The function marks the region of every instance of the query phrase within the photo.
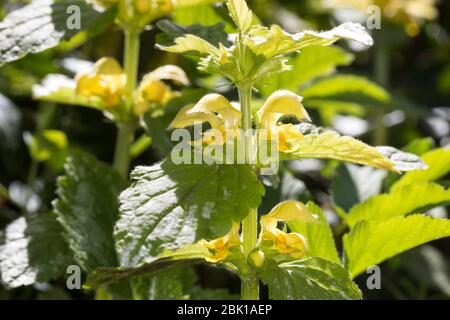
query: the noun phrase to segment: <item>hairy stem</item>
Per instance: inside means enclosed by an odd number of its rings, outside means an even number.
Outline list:
[[[139,32],[132,30],[125,30],[124,66],[127,80],[125,89],[126,107],[129,113],[132,107],[133,95],[136,88],[139,57]],[[118,135],[117,133],[114,161],[114,168],[125,178],[127,179],[130,160],[130,146],[133,140],[134,130],[132,125],[125,123],[120,123],[118,126]]]
[[[130,160],[130,146],[132,142],[133,138],[133,133],[134,131],[132,126],[128,124],[118,124],[118,132],[116,140],[115,150],[114,157],[114,167],[116,170],[122,177],[127,178]]]
[[[238,85],[239,97],[242,115],[241,123],[241,127],[244,131],[245,135],[245,140],[246,160],[249,161],[250,157],[250,143],[249,141],[250,137],[249,132],[252,128],[251,123],[251,103],[252,85]],[[257,245],[257,213],[256,209],[252,209],[247,216],[242,222],[242,232],[244,252],[246,257]],[[249,272],[241,276],[241,298],[244,300],[259,300],[259,280],[257,275],[252,272]]]

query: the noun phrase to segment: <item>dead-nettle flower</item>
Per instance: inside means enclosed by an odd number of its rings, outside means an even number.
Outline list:
[[[119,63],[114,58],[104,57],[99,60],[88,70],[80,73],[75,77],[76,87],[76,95],[84,97],[89,101],[110,112],[114,112],[113,108],[121,108],[125,103],[125,90],[127,78]],[[176,84],[185,86],[189,85],[189,81],[184,71],[178,67],[173,65],[165,65],[154,70],[144,76],[138,87],[133,94],[132,111],[135,115],[139,115],[162,108],[169,102],[181,94],[173,89],[163,81],[171,81]]]

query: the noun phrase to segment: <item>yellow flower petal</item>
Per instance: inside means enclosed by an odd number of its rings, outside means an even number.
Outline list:
[[[302,99],[303,98],[289,91],[285,90],[281,90],[275,92],[268,98],[264,104],[257,113],[259,119],[262,127],[269,129],[277,124],[278,120],[284,115],[293,115],[299,120],[310,119],[308,114],[301,103]]]
[[[229,257],[231,253],[231,249],[242,246],[239,235],[239,223],[233,223],[232,228],[229,233],[222,237],[211,241],[201,240],[199,243],[209,250],[213,254],[210,256],[204,259],[209,262],[216,263],[224,260]]]
[[[312,222],[316,221],[316,218],[302,202],[292,200],[288,200],[280,203],[273,208],[267,215],[263,216],[263,218],[267,218],[274,219],[277,221],[281,221],[300,220],[303,222]]]
[[[111,58],[102,58],[95,63],[92,69],[85,73],[78,74],[76,77],[77,89],[77,94],[83,95],[88,97],[95,96],[103,99],[106,107],[116,106],[120,101],[122,95],[126,84],[126,77],[119,63],[115,60]]]
[[[285,152],[286,151],[290,149],[291,145],[300,140],[303,139],[303,135],[294,125],[290,124],[283,124],[281,125],[275,126],[274,131],[275,129],[278,135],[279,147],[279,151]]]
[[[170,90],[170,88],[163,82],[159,80],[153,79],[149,79],[144,82],[141,85],[140,89],[142,93],[142,97],[148,102],[163,103],[164,99]]]
[[[194,114],[199,112],[204,113],[216,113],[222,118],[223,124],[225,128],[235,128],[239,125],[241,118],[241,112],[237,109],[223,96],[219,94],[208,94],[201,99],[189,112]]]
[[[278,221],[288,222],[286,221],[299,220],[306,222],[313,222],[317,220],[312,213],[307,208],[304,204],[298,201],[289,200],[282,202],[276,206],[266,215],[260,218],[261,230],[260,241],[269,241],[273,243],[270,249],[277,250],[280,254],[288,254],[295,258],[299,258],[303,256],[307,248],[306,240],[299,233],[287,233],[277,228]]]
[[[174,120],[170,123],[170,128],[183,128],[194,125],[194,124],[198,123],[198,124],[206,122],[210,123],[212,128],[218,128],[222,127],[223,122],[219,117],[212,113],[198,112],[193,113],[191,111],[194,106],[192,105],[187,105],[180,110],[177,114]]]
[[[144,81],[147,79],[165,80],[169,80],[173,81],[178,84],[186,86],[190,84],[186,74],[182,69],[177,66],[173,65],[164,65],[166,66],[159,67],[148,74],[144,77]]]

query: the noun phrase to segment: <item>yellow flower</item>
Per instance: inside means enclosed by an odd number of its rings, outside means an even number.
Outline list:
[[[306,222],[315,222],[315,217],[314,216],[303,203],[296,201],[286,201],[279,204],[272,209],[270,213],[262,217],[260,221],[261,225],[260,243],[267,241],[272,244],[267,249],[276,251],[281,254],[287,254],[296,259],[298,259],[304,256],[307,249],[307,243],[303,236],[297,233],[288,233],[277,228],[278,222],[286,222],[292,220],[300,220]]]
[[[224,144],[225,138],[218,142],[213,138],[217,135],[213,134],[218,130],[221,132],[224,138],[228,130],[232,130],[238,128],[241,120],[241,113],[238,109],[238,105],[230,103],[226,98],[219,94],[208,94],[201,99],[196,105],[189,105],[181,109],[170,125],[171,128],[183,128],[194,125],[194,124],[208,122],[213,130],[205,132],[203,142],[208,144],[213,143]]]
[[[261,128],[269,130],[269,137],[278,137],[280,151],[285,151],[289,150],[291,144],[303,138],[303,136],[296,127],[291,124],[279,124],[278,122],[283,115],[291,115],[300,120],[310,120],[309,116],[301,102],[303,98],[287,90],[280,90],[271,95],[257,113],[260,122]]]
[[[113,107],[118,105],[121,101],[126,83],[126,77],[119,63],[114,58],[102,58],[95,63],[91,70],[77,75],[76,78],[77,89],[76,87],[77,94],[89,97],[100,98],[106,107]]]
[[[233,223],[232,228],[229,233],[222,237],[211,241],[201,240],[200,244],[207,248],[211,254],[211,256],[206,256],[205,260],[212,263],[222,262],[226,260],[230,255],[232,249],[239,248],[241,245],[239,234],[239,223]]]
[[[142,114],[151,109],[152,104],[160,105],[164,105],[174,98],[179,96],[179,92],[170,90],[172,89],[161,80],[170,80],[179,85],[188,85],[189,81],[184,71],[179,67],[172,65],[167,65],[158,68],[144,76],[144,77],[139,86],[137,92],[137,96],[134,105],[134,110],[137,115]]]

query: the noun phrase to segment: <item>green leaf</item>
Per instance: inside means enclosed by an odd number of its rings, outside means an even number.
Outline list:
[[[341,104],[349,104],[348,109],[355,108],[353,105],[358,105],[365,109],[368,107],[389,109],[393,109],[393,102],[388,92],[384,89],[373,82],[361,76],[349,75],[335,75],[317,81],[300,92],[300,95],[304,97],[304,103],[307,108],[309,104],[316,107],[322,104],[332,104],[335,102]]]
[[[370,198],[364,202],[353,206],[347,216],[346,221],[350,226],[354,226],[359,220],[374,220],[379,221],[396,216],[403,216],[415,212],[419,212],[439,206],[450,204],[450,191],[437,184],[424,182],[426,183],[417,183],[392,190],[390,193],[376,196]]]
[[[140,277],[133,280],[135,290],[133,291],[138,294],[138,299],[149,300],[184,300],[189,299],[189,292],[191,288],[196,280],[196,276],[192,267],[180,266],[173,266],[150,277]]]
[[[367,33],[364,27],[358,23],[346,22],[330,30],[322,32],[312,31],[308,30],[294,34],[288,33],[281,29],[278,25],[274,25],[269,29],[259,26],[251,29],[249,35],[245,40],[245,44],[257,55],[263,55],[267,58],[271,58],[276,56],[288,54],[308,47],[317,46],[328,46],[341,39],[346,39],[356,41],[366,46],[371,46],[373,43],[371,36]]]
[[[195,42],[191,44],[187,43],[186,46],[188,47],[187,51],[198,51],[202,54],[208,54],[217,50],[210,47],[211,45],[218,47],[221,42],[224,45],[230,45],[227,35],[224,30],[224,23],[218,23],[211,26],[204,26],[199,24],[195,24],[188,26],[180,26],[168,20],[162,20],[157,23],[158,28],[163,32],[163,34],[159,34],[157,39],[159,47],[165,46],[169,46],[176,42],[179,37],[181,42],[183,42],[182,37],[192,35],[202,40],[195,40],[200,42],[200,49],[194,49],[197,45]],[[175,50],[181,50],[180,46]],[[184,49],[179,52],[185,52]],[[204,50],[202,46],[206,47]]]
[[[340,264],[340,259],[336,247],[332,231],[320,207],[312,202],[309,202],[306,207],[314,214],[318,216],[318,221],[314,223],[305,223],[298,220],[295,220],[288,222],[289,229],[293,232],[296,232],[304,236],[308,245],[307,256],[316,257],[324,259],[334,263]]]
[[[411,172],[408,173],[403,176],[392,186],[392,190],[414,183],[418,182],[422,182],[433,181],[445,176],[450,170],[450,149],[446,148],[439,148],[434,150],[433,150],[426,153],[421,156],[422,160],[428,165],[428,169],[419,171]]]
[[[30,53],[37,53],[53,47],[57,45],[63,40],[69,39],[76,35],[79,37],[87,37],[97,34],[113,23],[117,10],[114,6],[103,12],[98,11],[84,0],[63,0],[59,1],[47,0],[39,1],[35,0],[32,3],[10,13],[5,18],[0,24],[0,66],[4,64],[21,58]],[[80,28],[76,25],[77,13],[79,17]]]
[[[326,131],[322,133],[314,133],[306,135],[295,143],[286,153],[281,153],[281,159],[319,158],[341,160],[370,166],[381,169],[387,169],[393,171],[421,168],[423,164],[418,156],[410,154],[403,153],[394,148],[378,148],[372,147],[358,140],[348,136],[342,136],[333,131]]]
[[[180,25],[187,26],[197,24],[205,26],[210,26],[215,25],[219,23],[224,23],[223,18],[219,11],[224,7],[219,8],[215,6],[207,5],[199,5],[199,6],[177,9],[173,12],[172,16],[172,20],[176,23]],[[234,28],[234,24],[231,28],[231,24],[227,22],[227,29],[230,29],[230,31]]]
[[[120,208],[121,216],[115,228],[116,247],[122,267],[134,267],[154,261],[165,249],[173,250],[201,239],[214,239],[224,235],[231,229],[232,222],[242,220],[252,208],[258,208],[264,189],[249,165],[196,165],[174,164],[169,158],[162,162],[150,167],[139,166],[131,173],[132,185],[120,195]]]
[[[73,255],[67,243],[62,235],[63,230],[60,224],[56,219],[55,215],[51,213],[47,213],[28,218],[20,217],[8,225],[5,230],[3,244],[0,245],[0,268],[1,282],[9,288],[13,288],[32,284],[36,282],[46,282],[59,277],[64,274],[68,266],[72,263]]]
[[[83,106],[97,109],[101,109],[102,105],[101,101],[76,94],[76,84],[75,80],[64,75],[58,74],[49,74],[44,78],[40,84],[37,84],[32,87],[32,94],[34,99],[45,101],[78,106]]]
[[[416,154],[420,156],[425,153],[429,151],[435,147],[435,144],[433,139],[429,137],[425,137],[427,138],[420,138],[413,140],[409,143],[403,148],[402,149],[403,151],[412,153]]]
[[[34,135],[28,134],[24,136],[30,152],[32,158],[38,161],[43,162],[48,161],[51,166],[56,170],[59,170],[63,165],[68,152],[68,141],[66,136],[64,132],[57,130],[44,130]]]
[[[202,245],[198,243],[194,244],[190,244],[175,251],[165,251],[150,263],[144,264],[135,268],[99,268],[89,274],[87,281],[84,285],[85,288],[90,289],[95,289],[119,281],[139,276],[151,276],[162,270],[177,264],[195,262],[193,261],[203,259],[211,253]]]
[[[262,279],[269,287],[269,295],[270,299],[281,300],[340,300],[361,299],[361,293],[357,286],[352,282],[350,275],[344,268],[339,265],[320,258],[306,258],[308,259],[284,263],[277,266],[274,262],[265,266],[262,272]]]
[[[87,153],[77,152],[68,157],[64,166],[65,172],[64,176],[59,177],[57,181],[57,193],[58,197],[53,203],[56,214],[64,229],[64,235],[75,255],[76,262],[86,271],[91,271],[99,267],[110,267],[117,266],[117,259],[114,246],[113,227],[118,217],[118,194],[125,188],[125,183],[117,172],[107,165],[100,162]]]
[[[346,255],[346,263],[353,277],[355,277],[367,270],[368,267],[378,264],[402,252],[430,241],[450,236],[450,221],[446,219],[433,218],[429,216],[416,214],[405,217],[395,217],[379,222],[360,220],[343,239]]]
[[[329,46],[327,47],[309,47],[302,50],[300,54],[296,55],[288,60],[288,65],[291,65],[291,70],[272,76],[265,80],[261,80],[260,88],[262,93],[267,96],[280,88],[286,89],[292,91],[297,92],[300,86],[320,76],[325,76],[334,72],[337,66],[349,65],[353,60],[353,55],[338,47],[334,46]]]
[[[253,15],[251,10],[249,9],[245,0],[227,0],[227,6],[229,10],[230,15],[238,28],[240,32],[244,33],[248,31],[252,25],[253,19]]]

